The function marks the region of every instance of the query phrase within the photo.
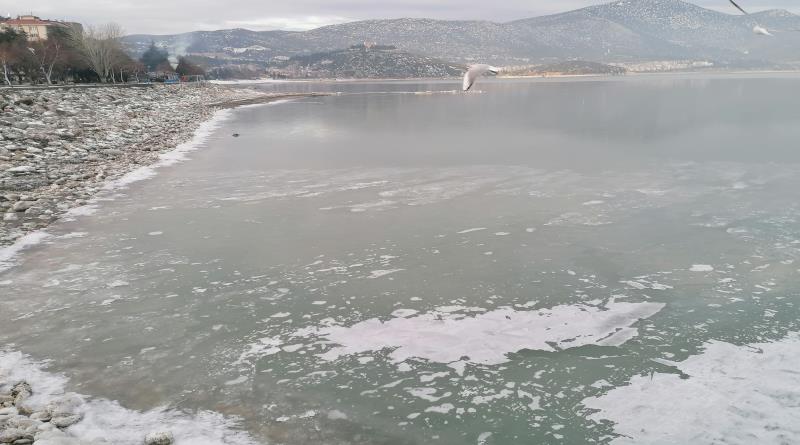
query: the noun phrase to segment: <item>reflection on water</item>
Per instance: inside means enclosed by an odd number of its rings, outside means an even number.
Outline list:
[[[52,358],[53,369],[65,372],[80,392],[118,400],[129,408],[146,409],[163,404],[240,416],[249,432],[260,441],[294,444],[315,443],[609,443],[620,434],[634,436],[632,443],[656,443],[661,430],[643,431],[656,417],[677,415],[669,398],[682,399],[681,413],[704,414],[710,406],[692,400],[697,394],[727,410],[730,398],[752,400],[735,423],[721,415],[683,429],[690,438],[693,431],[725,430],[724,440],[738,441],[748,432],[768,439],[764,418],[794,441],[796,409],[780,401],[796,397],[793,374],[776,372],[760,399],[723,373],[737,371],[745,383],[759,378],[759,373],[739,371],[769,364],[790,369],[781,359],[797,352],[799,230],[795,189],[800,188],[798,78],[705,78],[658,77],[606,81],[482,81],[483,94],[349,94],[373,91],[448,91],[447,82],[283,84],[258,87],[342,91],[341,95],[238,110],[189,162],[160,170],[159,175],[101,203],[97,214],[57,225],[51,242],[28,251],[19,266],[0,275],[0,339],[37,358]],[[761,347],[765,363],[748,352]]]

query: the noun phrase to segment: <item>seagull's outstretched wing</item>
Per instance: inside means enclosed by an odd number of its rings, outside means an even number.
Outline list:
[[[729,0],[732,5],[734,6],[745,15],[749,15],[749,13],[748,13],[742,8],[733,0]]]
[[[473,85],[477,76],[476,76],[474,72],[470,69],[465,74],[463,80],[463,86],[462,84],[463,91],[468,91]]]
[[[470,67],[465,74],[463,81],[463,91],[468,91],[473,85],[478,77],[487,73],[497,74],[499,71],[499,69],[489,65],[483,64],[478,64]]]
[[[768,36],[774,36],[769,30],[763,27],[756,23],[752,30],[754,34]],[[733,0],[729,0],[729,2],[744,14],[749,16],[749,13],[741,7]]]

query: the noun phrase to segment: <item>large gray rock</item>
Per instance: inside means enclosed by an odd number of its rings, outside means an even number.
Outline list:
[[[41,431],[35,435],[35,445],[83,445],[79,440],[57,429],[54,428],[50,430]]]
[[[144,445],[172,445],[174,442],[174,438],[171,432],[165,431],[160,432],[156,432],[150,433],[146,435],[144,441]]]
[[[31,433],[21,429],[17,428],[6,428],[0,432],[0,444],[9,444],[21,439],[33,439],[34,435]]]
[[[48,403],[46,410],[51,416],[50,423],[60,428],[65,428],[79,422],[83,416],[82,410],[83,400],[78,396],[74,394],[66,394]]]
[[[25,432],[30,434],[31,436],[36,433],[41,422],[27,417],[23,415],[17,415],[9,418],[5,423],[5,429],[17,429]]]
[[[75,424],[79,422],[82,418],[82,414],[68,415],[52,416],[49,422],[59,428],[66,428]]]
[[[28,383],[23,381],[18,383],[12,387],[11,394],[14,398],[14,404],[19,405],[31,396],[33,392],[31,387]],[[18,201],[15,205],[20,203]],[[14,210],[17,211],[22,211],[20,210]]]
[[[6,172],[13,174],[18,175],[28,174],[36,170],[35,169],[35,168],[29,165],[20,165],[22,166],[13,167],[6,170]]]
[[[42,422],[49,422],[52,418],[52,414],[47,411],[36,411],[32,413],[31,412],[30,418]]]

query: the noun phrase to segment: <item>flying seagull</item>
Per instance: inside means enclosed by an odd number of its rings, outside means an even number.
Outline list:
[[[754,34],[769,36],[774,36],[770,31],[756,23],[752,30]],[[733,0],[729,0],[731,4],[744,14],[749,16],[750,14],[741,7]]]
[[[478,77],[487,73],[493,74],[494,75],[498,74],[499,70],[498,68],[489,65],[483,64],[471,65],[464,76],[463,81],[463,91],[468,91],[473,85]]]

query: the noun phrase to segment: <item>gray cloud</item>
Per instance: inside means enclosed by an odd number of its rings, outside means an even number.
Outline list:
[[[113,21],[119,23],[130,33],[175,33],[201,29],[217,29],[239,27],[258,30],[273,29],[292,29],[299,30],[346,21],[375,18],[424,17],[443,19],[477,19],[505,21],[565,11],[603,2],[596,0],[503,0],[496,2],[482,0],[220,0],[0,0],[0,13],[14,15],[32,12],[42,17],[67,19],[89,24]],[[800,14],[800,7],[795,0],[740,0],[752,11],[781,8]],[[726,0],[696,0],[696,4],[726,12],[735,13]]]

